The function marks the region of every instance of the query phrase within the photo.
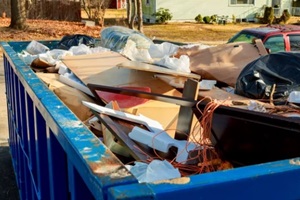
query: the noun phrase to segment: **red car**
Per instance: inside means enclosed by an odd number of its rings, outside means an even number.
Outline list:
[[[296,25],[269,25],[267,26],[263,26],[255,28],[248,28],[241,31],[236,34],[231,38],[229,39],[228,43],[237,42],[247,42],[251,43],[255,37],[261,39],[265,46],[270,52],[289,51],[300,51],[300,26]]]

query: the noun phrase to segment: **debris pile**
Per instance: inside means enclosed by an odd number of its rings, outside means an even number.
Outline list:
[[[300,156],[300,148],[298,144],[300,140],[299,77],[297,76],[299,53],[280,53],[268,54],[259,39],[253,44],[240,43],[211,46],[188,44],[179,46],[170,42],[156,43],[140,33],[123,27],[109,27],[102,31],[100,40],[83,35],[66,36],[51,48],[41,42],[33,41],[28,45],[25,51],[19,53],[19,57],[35,71],[38,75],[66,104],[127,167],[141,182],[149,182],[233,168],[248,165]],[[276,105],[280,98],[280,105]]]

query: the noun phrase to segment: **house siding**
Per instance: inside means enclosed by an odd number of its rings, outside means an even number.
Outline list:
[[[152,14],[156,12],[156,2],[155,0],[153,1],[154,0],[149,0],[149,4],[145,3],[148,1],[144,0],[143,0],[142,5],[143,3],[142,7],[143,11],[143,21],[146,22],[151,23],[155,23],[155,18]]]
[[[210,16],[214,15],[223,16],[228,16],[229,20],[234,15],[237,19],[241,19],[254,20],[256,13],[263,12],[265,6],[272,6],[272,0],[255,0],[255,5],[230,5],[230,0],[185,0],[183,4],[181,0],[150,0],[150,5],[143,7],[144,19],[151,19],[150,22],[155,22],[155,19],[151,16],[157,9],[162,8],[169,9],[173,16],[172,21],[194,21],[194,19],[199,13],[203,16]],[[281,0],[281,8],[290,10],[292,4],[292,0]],[[145,0],[142,2],[144,3],[147,1]]]
[[[157,8],[163,7],[161,8],[169,8],[171,13],[173,13],[173,20],[186,21],[193,20],[199,13],[203,16],[209,16],[213,15],[224,16],[228,16],[230,19],[234,14],[236,18],[254,18],[255,14],[266,4],[267,0],[256,0],[254,5],[230,5],[230,0],[185,0],[183,4],[176,4],[175,1],[157,0]]]

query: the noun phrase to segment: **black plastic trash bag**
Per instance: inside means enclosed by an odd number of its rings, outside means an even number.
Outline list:
[[[272,92],[273,87],[275,88],[274,92],[272,96],[275,104],[284,104],[289,96],[290,92],[295,91],[300,91],[300,53],[292,52],[278,52],[263,56],[253,61],[247,65],[241,72],[237,80],[235,93],[244,96],[254,99],[270,99]]]
[[[75,34],[73,35],[66,35],[59,41],[58,46],[57,48],[61,49],[68,50],[73,46],[77,46],[81,44],[85,44],[86,46],[93,47],[95,46],[95,42],[96,42],[94,38],[90,36],[79,34]]]

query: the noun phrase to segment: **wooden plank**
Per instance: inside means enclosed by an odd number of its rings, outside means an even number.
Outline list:
[[[212,88],[214,89],[208,90],[199,90],[198,97],[201,99],[205,97],[211,97],[212,99],[221,100],[232,100],[243,101],[247,101],[252,100],[246,97],[231,93],[217,87]]]
[[[258,50],[260,55],[263,56],[268,54],[268,53],[261,39],[255,39],[254,42]]]
[[[180,107],[178,122],[176,130],[175,139],[182,140],[187,140],[191,130],[193,119],[194,116],[193,111],[191,107],[183,106]],[[190,79],[188,79],[184,86],[183,93],[183,97],[192,101],[197,99],[199,85],[198,82]]]
[[[66,57],[63,60],[64,64],[78,77],[86,84],[90,84],[119,87],[123,86],[146,87],[150,87],[151,92],[170,96],[181,97],[182,94],[171,86],[159,79],[154,77],[154,72],[135,70],[122,67],[117,67],[118,63],[123,63],[128,60],[120,54],[115,52],[103,52],[95,54]],[[162,122],[164,128],[166,128],[177,119],[177,115],[179,110],[179,106],[175,104],[167,102],[163,102],[152,99],[143,104],[135,106],[131,108],[124,109],[124,111],[138,113],[147,116],[151,115],[152,118],[157,121]],[[161,108],[170,108],[170,114],[167,118],[163,115],[161,115]]]
[[[192,73],[178,72],[178,71],[162,67],[156,65],[150,64],[134,61],[127,61],[116,65],[119,67],[127,68],[130,69],[146,71],[158,73],[163,74],[168,74],[174,76],[179,76],[191,78],[198,80],[200,80],[200,75]]]
[[[217,87],[215,87],[211,90],[210,90],[202,91],[204,90],[199,90],[198,97],[199,100],[205,98],[210,97],[210,98],[215,100],[224,101],[224,104],[227,104],[233,107],[235,107],[243,109],[248,109],[248,105],[250,104],[250,101],[256,101],[258,105],[259,104],[262,105],[266,108],[269,108],[274,107],[271,104],[262,102],[257,100],[248,98],[243,96],[231,93]]]
[[[94,83],[96,84],[101,83],[105,83],[108,85],[115,85],[116,81],[120,82],[126,77],[129,72],[126,72],[123,77],[118,77],[122,80],[118,81],[113,78],[115,73],[119,71],[116,65],[122,62],[127,61],[127,58],[118,53],[114,52],[103,52],[99,53],[86,55],[72,56],[63,57],[62,61],[70,70],[86,84],[89,83]]]
[[[181,96],[182,94],[172,87],[160,80],[154,77],[154,73],[147,71],[135,70],[122,67],[115,67],[121,63],[128,60],[120,54],[113,52],[103,52],[101,53],[93,54],[89,55],[75,56],[66,57],[62,60],[65,65],[78,77],[87,85],[88,83],[95,84],[111,86],[129,86],[146,87],[150,87],[152,92],[162,94],[176,96]]]

